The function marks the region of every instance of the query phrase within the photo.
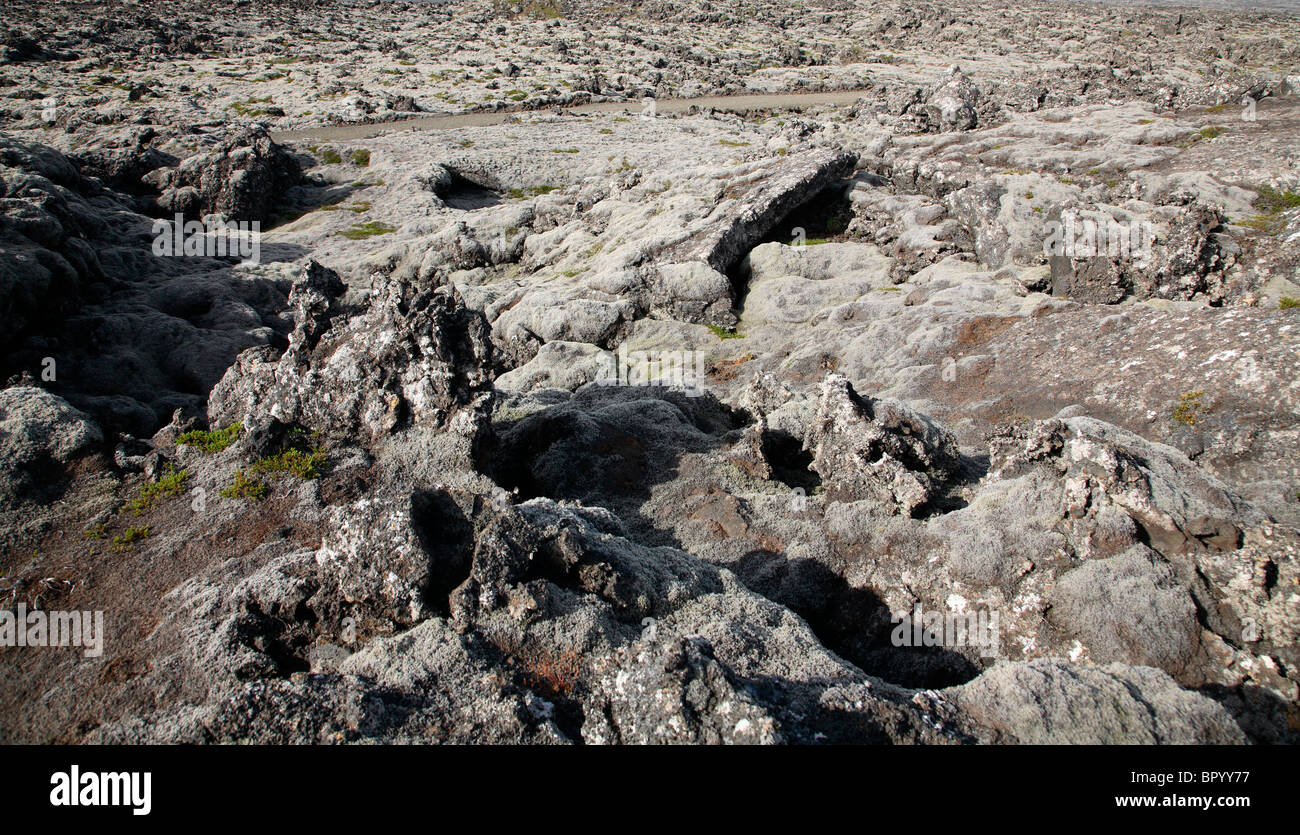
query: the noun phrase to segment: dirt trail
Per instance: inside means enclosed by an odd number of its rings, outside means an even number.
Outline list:
[[[613,112],[642,113],[640,100],[542,108],[535,110],[511,110],[433,115],[375,123],[328,126],[271,133],[275,142],[295,142],[308,140],[349,141],[373,137],[386,132],[405,130],[441,130],[502,124],[527,113],[544,113],[562,111],[576,115]],[[659,114],[684,112],[693,107],[735,111],[791,109],[817,105],[838,105],[851,104],[863,95],[861,89],[812,93],[770,93],[711,96],[685,99],[661,99],[655,101],[655,111]]]

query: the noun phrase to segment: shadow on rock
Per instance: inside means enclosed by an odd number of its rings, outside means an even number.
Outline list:
[[[784,555],[757,549],[747,554],[732,568],[749,588],[791,609],[802,617],[824,645],[869,674],[893,683],[915,688],[941,688],[965,683],[979,674],[980,669],[962,654],[940,647],[892,646],[891,635],[895,627],[888,606],[873,589],[853,587],[844,578],[816,560],[806,559],[788,560]]]
[[[488,456],[488,467],[498,482],[526,499],[542,496],[610,508],[647,543],[677,545],[671,534],[658,529],[640,510],[655,486],[676,479],[682,455],[706,452],[720,446],[722,436],[741,425],[738,415],[710,394],[693,398],[682,392],[649,388],[588,385],[563,403],[543,409],[505,426],[498,426],[496,446]]]

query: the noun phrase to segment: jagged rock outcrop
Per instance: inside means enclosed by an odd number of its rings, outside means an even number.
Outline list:
[[[405,426],[447,427],[459,414],[478,425],[472,416],[490,395],[491,349],[482,315],[465,308],[453,286],[422,290],[400,283],[382,289],[363,312],[351,316],[337,313],[333,302],[344,289],[338,277],[313,262],[294,285],[289,300],[296,320],[287,351],[277,358],[271,348],[245,352],[211,393],[208,409],[211,422],[224,426],[238,421],[253,433],[276,425],[308,428],[339,437],[374,442]]]
[[[780,159],[765,165],[750,164],[735,173],[741,175],[724,196],[726,200],[715,213],[716,220],[677,246],[662,259],[682,262],[701,261],[718,273],[726,273],[750,248],[767,234],[792,210],[853,172],[857,162],[857,154],[831,151],[816,151],[805,156]]]
[[[231,221],[266,221],[275,202],[286,190],[297,183],[300,173],[297,161],[272,140],[264,128],[254,127],[230,138],[213,150],[187,158],[174,168],[157,168],[145,176],[146,181],[160,192],[155,202],[162,210],[182,214],[190,218],[219,214]]]
[[[931,93],[919,110],[924,117],[927,129],[942,132],[957,130],[968,130],[976,126],[980,92],[967,76],[954,66],[950,71],[949,78]]]
[[[1204,299],[1221,303],[1229,290],[1222,274],[1232,260],[1220,247],[1216,233],[1223,221],[1220,211],[1202,204],[1179,208],[1167,222],[1161,222],[1159,227],[1149,221],[1133,219],[1117,225],[1108,215],[1101,214],[1091,221],[1100,232],[1090,237],[1077,258],[1064,255],[1050,257],[1053,295],[1091,303],[1114,304],[1128,297],[1190,300]]]
[[[620,652],[618,661],[596,679],[582,731],[584,743],[593,744],[771,744],[785,741],[778,731],[779,724],[767,708],[734,682],[726,669],[713,658],[709,642],[698,639],[677,639],[669,648],[648,650],[636,645]]]
[[[474,554],[469,576],[451,595],[450,619],[427,613],[399,635],[380,625],[387,603],[350,592],[330,557],[303,551],[272,559],[240,581],[227,575],[232,567],[186,584],[171,595],[171,607],[154,641],[175,648],[160,672],[147,674],[131,686],[145,692],[160,675],[190,677],[189,696],[144,716],[106,725],[92,735],[99,741],[500,741],[617,743],[885,741],[947,743],[967,740],[1105,742],[1130,723],[1142,723],[1160,741],[1241,742],[1241,735],[1223,709],[1202,696],[1178,690],[1157,671],[1115,666],[1088,675],[1084,687],[1061,665],[1005,665],[987,684],[980,680],[957,690],[921,694],[873,681],[822,648],[801,620],[745,588],[730,575],[675,549],[642,547],[626,540],[610,514],[537,499],[516,507],[449,492],[445,509],[467,510],[464,546]],[[1105,720],[1072,722],[1068,709],[1035,716],[1018,703],[1041,703],[1043,691],[1071,704],[1125,693]],[[365,538],[409,527],[409,518],[347,512]],[[371,553],[379,573],[408,564],[408,558],[381,546]],[[397,510],[405,504],[399,494],[380,489],[370,500]],[[434,565],[434,551],[412,551]],[[970,703],[968,716],[954,708]]]
[[[934,501],[948,481],[956,475],[960,466],[960,455],[953,435],[903,404],[859,395],[844,376],[831,374],[822,384],[817,414],[804,439],[803,448],[814,455],[810,467],[821,475],[828,498],[834,501],[873,499],[909,516],[929,502]]]
[[[71,156],[82,175],[96,178],[107,187],[125,194],[154,197],[152,189],[144,179],[149,173],[163,167],[174,166],[180,161],[155,146],[160,138],[153,128],[136,128],[106,137],[92,147],[82,149]]]
[[[1231,550],[1240,546],[1243,529],[1265,523],[1266,516],[1236,496],[1215,479],[1202,473],[1177,449],[1143,440],[1131,433],[1094,419],[1080,417],[1036,423],[995,437],[991,443],[990,476],[1003,479],[1043,464],[1063,477],[1068,491],[1065,512],[1087,539],[1087,528],[1113,504],[1140,524],[1143,538],[1165,554],[1198,549]]]

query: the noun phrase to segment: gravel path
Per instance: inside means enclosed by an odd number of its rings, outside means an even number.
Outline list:
[[[365,124],[338,125],[271,133],[276,142],[291,142],[307,140],[348,141],[368,138],[396,130],[442,130],[503,124],[523,113],[546,111],[504,110],[489,112],[472,112],[433,115]],[[659,100],[654,104],[658,114],[687,112],[690,108],[723,110],[737,112],[760,110],[787,110],[813,106],[829,106],[851,104],[864,94],[860,89],[812,93],[747,94]],[[557,109],[568,113],[583,114],[619,112],[641,113],[641,104],[637,101],[605,102]]]

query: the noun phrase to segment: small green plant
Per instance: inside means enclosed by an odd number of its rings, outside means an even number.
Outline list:
[[[161,498],[179,495],[184,492],[184,485],[190,474],[187,470],[176,470],[168,465],[165,473],[158,481],[143,485],[137,497],[126,503],[125,508],[138,517],[156,504]]]
[[[129,551],[133,548],[135,544],[149,537],[151,532],[149,526],[142,526],[138,527],[129,527],[121,534],[113,538],[112,543],[112,549],[116,552],[122,552]]]
[[[350,157],[351,161],[356,165],[360,167],[366,167],[370,164],[371,152],[367,149],[358,149],[351,152]]]
[[[576,148],[552,148],[552,152],[556,153],[571,154],[576,154],[580,152],[580,149]]]
[[[1274,234],[1282,230],[1284,221],[1283,214],[1289,210],[1300,208],[1300,194],[1289,191],[1282,192],[1268,186],[1261,186],[1258,190],[1258,196],[1252,205],[1261,213],[1242,221],[1242,225],[1270,234]]]
[[[242,424],[237,421],[220,430],[194,430],[181,434],[177,439],[177,443],[196,447],[209,454],[222,451],[235,441],[242,430]]]
[[[1283,296],[1279,298],[1278,305],[1278,310],[1284,310],[1300,308],[1300,299],[1293,297]]]
[[[705,326],[721,340],[744,338],[741,334],[737,333],[734,329],[727,329],[710,323]]]
[[[262,98],[251,97],[245,101],[236,101],[228,107],[238,115],[243,116],[258,116],[267,115],[271,112],[266,108],[258,107],[258,105],[270,103],[273,97],[267,96]]]
[[[367,201],[355,201],[347,205],[333,204],[320,207],[320,211],[350,211],[356,214],[360,214],[370,210],[372,204]]]
[[[1205,139],[1213,139],[1227,132],[1225,127],[1217,125],[1213,125],[1200,129],[1198,132],[1201,137]]]
[[[1204,391],[1199,390],[1183,394],[1179,399],[1172,412],[1173,420],[1180,425],[1189,426],[1195,425],[1199,419],[1199,411],[1201,407],[1201,399],[1204,395]]]
[[[86,540],[101,540],[107,535],[107,523],[99,523],[86,529],[83,535]]]
[[[350,240],[360,240],[393,232],[397,228],[375,221],[370,221],[363,224],[357,224],[348,229],[335,233]]]
[[[743,141],[736,141],[725,139],[720,139],[717,144],[729,147],[745,147],[750,145],[751,143]]]
[[[267,485],[259,480],[250,478],[242,471],[237,471],[232,484],[220,491],[221,496],[227,498],[241,498],[251,501],[260,501],[266,494],[269,489]]]
[[[1279,213],[1291,209],[1300,208],[1300,195],[1290,191],[1281,192],[1268,186],[1263,186],[1258,189],[1259,197],[1254,201],[1253,205],[1262,211],[1273,213]]]
[[[321,447],[315,447],[307,452],[296,448],[287,448],[275,455],[259,459],[248,468],[251,474],[266,474],[290,473],[304,480],[311,480],[319,477],[327,459],[326,451]]]
[[[232,483],[220,491],[220,495],[226,498],[240,498],[251,501],[259,501],[266,496],[270,488],[266,483],[255,476],[265,475],[291,474],[303,480],[313,480],[321,475],[327,459],[325,450],[318,446],[306,451],[293,447],[287,447],[277,454],[258,459],[246,469],[237,472]],[[293,434],[300,435],[305,434],[300,431]]]
[[[538,185],[525,188],[509,188],[506,193],[510,199],[522,199],[528,196],[537,196],[547,194],[561,187],[554,185]]]
[[[320,161],[327,165],[338,164],[342,162],[342,158],[337,151],[331,148],[324,148],[320,154]]]

